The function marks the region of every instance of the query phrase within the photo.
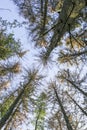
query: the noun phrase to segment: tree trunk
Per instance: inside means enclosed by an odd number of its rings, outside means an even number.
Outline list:
[[[69,31],[69,26],[72,30],[74,23],[75,25],[75,21],[77,17],[78,17],[81,10],[81,9],[85,7],[85,0],[72,0],[74,1],[70,0],[65,0],[63,4],[62,11],[60,13],[60,17],[59,15],[58,21],[54,29],[54,33],[52,37],[51,42],[47,50],[48,55],[50,55],[51,51],[56,47],[58,46],[58,42],[60,42],[60,40],[67,31]]]
[[[56,96],[58,102],[61,108],[61,110],[63,114],[67,127],[68,130],[73,130],[73,129],[69,121],[65,111],[61,101],[59,97],[56,89],[54,85],[53,90],[54,88],[54,92]]]
[[[10,117],[12,113],[13,113],[15,108],[19,102],[22,97],[24,93],[24,91],[27,86],[27,84],[28,86],[30,82],[28,82],[21,91],[18,96],[13,103],[9,108],[3,117],[1,118],[0,123],[0,129],[4,126],[6,122]]]
[[[81,89],[75,84],[74,83],[74,82],[66,78],[65,79],[72,85],[73,85],[74,88],[79,90],[83,95],[87,96],[87,92],[85,92]]]
[[[87,116],[86,110],[85,112],[84,109],[72,98],[67,92],[67,94],[72,100],[79,108],[83,113]]]

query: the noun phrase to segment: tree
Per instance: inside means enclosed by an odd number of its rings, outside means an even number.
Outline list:
[[[44,130],[45,125],[44,124],[46,113],[46,101],[45,103],[46,99],[46,94],[44,92],[42,93],[41,94],[37,99],[35,102],[36,107],[35,112],[35,123],[33,123],[35,127],[35,130],[40,130],[40,129]],[[33,122],[34,122],[34,121],[33,120]]]
[[[67,116],[64,108],[61,101],[57,91],[56,88],[56,83],[54,82],[55,83],[51,83],[51,87],[52,87],[56,98],[59,105],[63,114],[66,124],[68,130],[73,130],[73,129],[69,121],[68,116]]]
[[[23,86],[23,87],[20,91],[17,97],[9,107],[2,117],[0,121],[0,128],[2,128],[5,123],[10,117],[14,111],[15,109],[16,106],[17,108],[17,105],[22,98],[24,94],[26,97],[29,96],[29,91],[32,92],[33,88],[33,86],[37,83],[35,82],[39,81],[39,76],[38,74],[37,76],[37,71],[33,70],[32,72],[30,71],[31,72],[27,74],[29,74],[29,78],[26,84],[24,85]],[[28,95],[24,93],[26,93],[26,88],[28,91]],[[38,78],[36,77],[38,76]]]
[[[22,1],[17,0],[13,0],[15,4],[19,7],[19,12],[24,18],[28,20],[30,32],[28,33],[32,35],[32,40],[35,41],[35,49],[39,48],[38,49],[38,53],[39,61],[43,63],[37,68],[35,64],[35,70],[31,71],[28,71],[28,75],[24,78],[23,83],[21,83],[17,90],[17,97],[14,96],[16,92],[13,92],[13,99],[11,101],[11,105],[9,105],[10,95],[6,107],[5,111],[2,111],[2,116],[0,121],[0,125],[1,129],[3,126],[8,129],[12,127],[12,121],[13,123],[17,120],[21,126],[22,121],[22,117],[18,115],[25,113],[25,117],[23,120],[32,124],[32,119],[28,117],[31,113],[35,114],[33,121],[33,128],[36,130],[42,129],[43,130],[47,129],[52,130],[80,130],[84,129],[83,125],[87,128],[86,124],[87,114],[86,110],[87,110],[86,100],[87,96],[87,90],[86,86],[87,80],[87,72],[85,72],[86,67],[87,51],[87,32],[87,19],[86,21],[87,11],[86,9],[87,3],[85,0],[39,0],[20,0]],[[43,76],[44,74],[44,70],[47,70],[48,66],[47,67],[48,63],[51,63],[52,59],[56,59],[55,60],[52,65],[56,65],[56,69],[57,73],[53,78],[52,82],[47,81],[46,85],[46,77]],[[1,73],[3,72],[4,75],[8,74],[8,72],[16,72],[15,65],[9,67],[1,67]],[[26,51],[20,53],[20,51],[13,51],[20,56],[26,52]],[[45,69],[41,70],[43,64]],[[53,11],[57,15],[53,16]],[[38,76],[38,71],[42,75]],[[41,83],[43,84],[39,84],[39,80],[41,80]],[[48,69],[53,73],[51,68]],[[4,37],[8,39],[8,35]],[[44,77],[44,82],[41,79]],[[19,65],[16,63],[17,67]],[[57,55],[57,59],[55,58]],[[4,108],[4,104],[3,106],[2,108]],[[48,76],[50,75],[45,74]],[[29,125],[26,126],[29,127]]]
[[[9,33],[7,32],[8,28],[12,29],[16,27],[22,26],[23,25],[16,20],[15,19],[13,23],[11,23],[6,20],[2,20],[4,19],[0,18],[0,26],[1,24],[0,33],[0,92],[5,91],[9,88],[12,78],[13,80],[14,75],[16,75],[20,73],[21,71],[21,65],[19,61],[9,61],[12,60],[12,56],[13,57],[17,59],[24,57],[22,56],[28,51],[22,51],[21,46],[21,42],[16,40],[15,41],[14,35],[13,33]],[[3,100],[0,104],[0,128],[2,128],[5,123],[13,113],[14,110],[12,109],[15,109],[15,105],[16,107],[21,96],[23,92],[21,92],[17,98],[14,95],[15,91],[14,93],[12,93],[5,97],[3,97]]]

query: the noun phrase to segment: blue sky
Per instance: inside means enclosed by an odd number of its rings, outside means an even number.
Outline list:
[[[2,18],[7,20],[11,22],[12,22],[16,19],[21,22],[24,20],[23,17],[21,17],[18,13],[18,9],[11,0],[2,0],[0,3],[0,17],[2,17]],[[20,27],[19,29],[15,29],[15,37],[17,38],[21,38],[23,43],[23,41],[28,42],[24,40],[26,40],[25,35],[26,37],[25,33],[25,29],[24,31],[22,27],[22,30]],[[8,10],[3,10],[3,9],[7,9]]]
[[[0,16],[4,17],[3,18],[3,19],[7,19],[11,21],[14,21],[12,20],[16,19],[20,21],[23,21],[23,19],[18,13],[18,9],[16,5],[14,5],[14,3],[10,0],[4,0],[0,1]],[[3,10],[4,9],[6,10]]]

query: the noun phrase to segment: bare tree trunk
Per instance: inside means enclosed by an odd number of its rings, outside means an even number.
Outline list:
[[[61,110],[63,114],[67,127],[68,130],[73,130],[73,129],[69,121],[65,111],[61,101],[59,97],[56,89],[54,85],[53,90],[54,88],[54,92],[56,96],[58,102],[61,108]]]
[[[40,0],[41,8],[41,16],[43,16],[43,0]]]
[[[66,78],[65,79],[72,85],[73,85],[74,88],[79,90],[83,95],[87,96],[87,92],[85,92],[75,84],[74,83],[74,82]]]
[[[57,118],[59,123],[60,130],[62,130],[62,127],[61,122],[58,115],[57,114]]]
[[[40,117],[40,113],[42,109],[42,106],[40,106],[38,115],[36,119],[35,126],[35,130],[37,130],[39,117]]]
[[[67,92],[67,94],[72,100],[79,108],[82,112],[83,113],[87,116],[87,112],[83,110],[83,108],[71,97]]]

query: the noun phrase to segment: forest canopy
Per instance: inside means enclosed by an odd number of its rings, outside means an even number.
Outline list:
[[[87,4],[86,0],[13,0],[13,2],[17,7],[19,13],[27,22],[20,23],[16,20],[15,22],[11,23],[6,20],[0,19],[0,93],[4,92],[3,96],[0,99],[0,130],[21,130],[24,125],[26,130],[86,130],[87,128],[87,68],[86,64],[87,56]],[[9,26],[11,30],[15,25],[15,28],[24,26],[26,23],[27,27],[26,28],[28,35],[31,39],[30,45],[32,50],[32,44],[33,46],[33,56],[27,56],[31,59],[35,59],[31,66],[27,65],[27,69],[22,68],[22,62],[19,62],[27,52],[30,49],[24,50],[21,47],[21,40],[16,40],[14,34],[7,32]],[[15,77],[19,76],[19,74],[22,78],[22,82],[19,78],[19,83],[14,90],[12,90],[13,84],[11,84]],[[10,86],[12,91],[9,92]],[[37,54],[34,53],[37,52]]]

